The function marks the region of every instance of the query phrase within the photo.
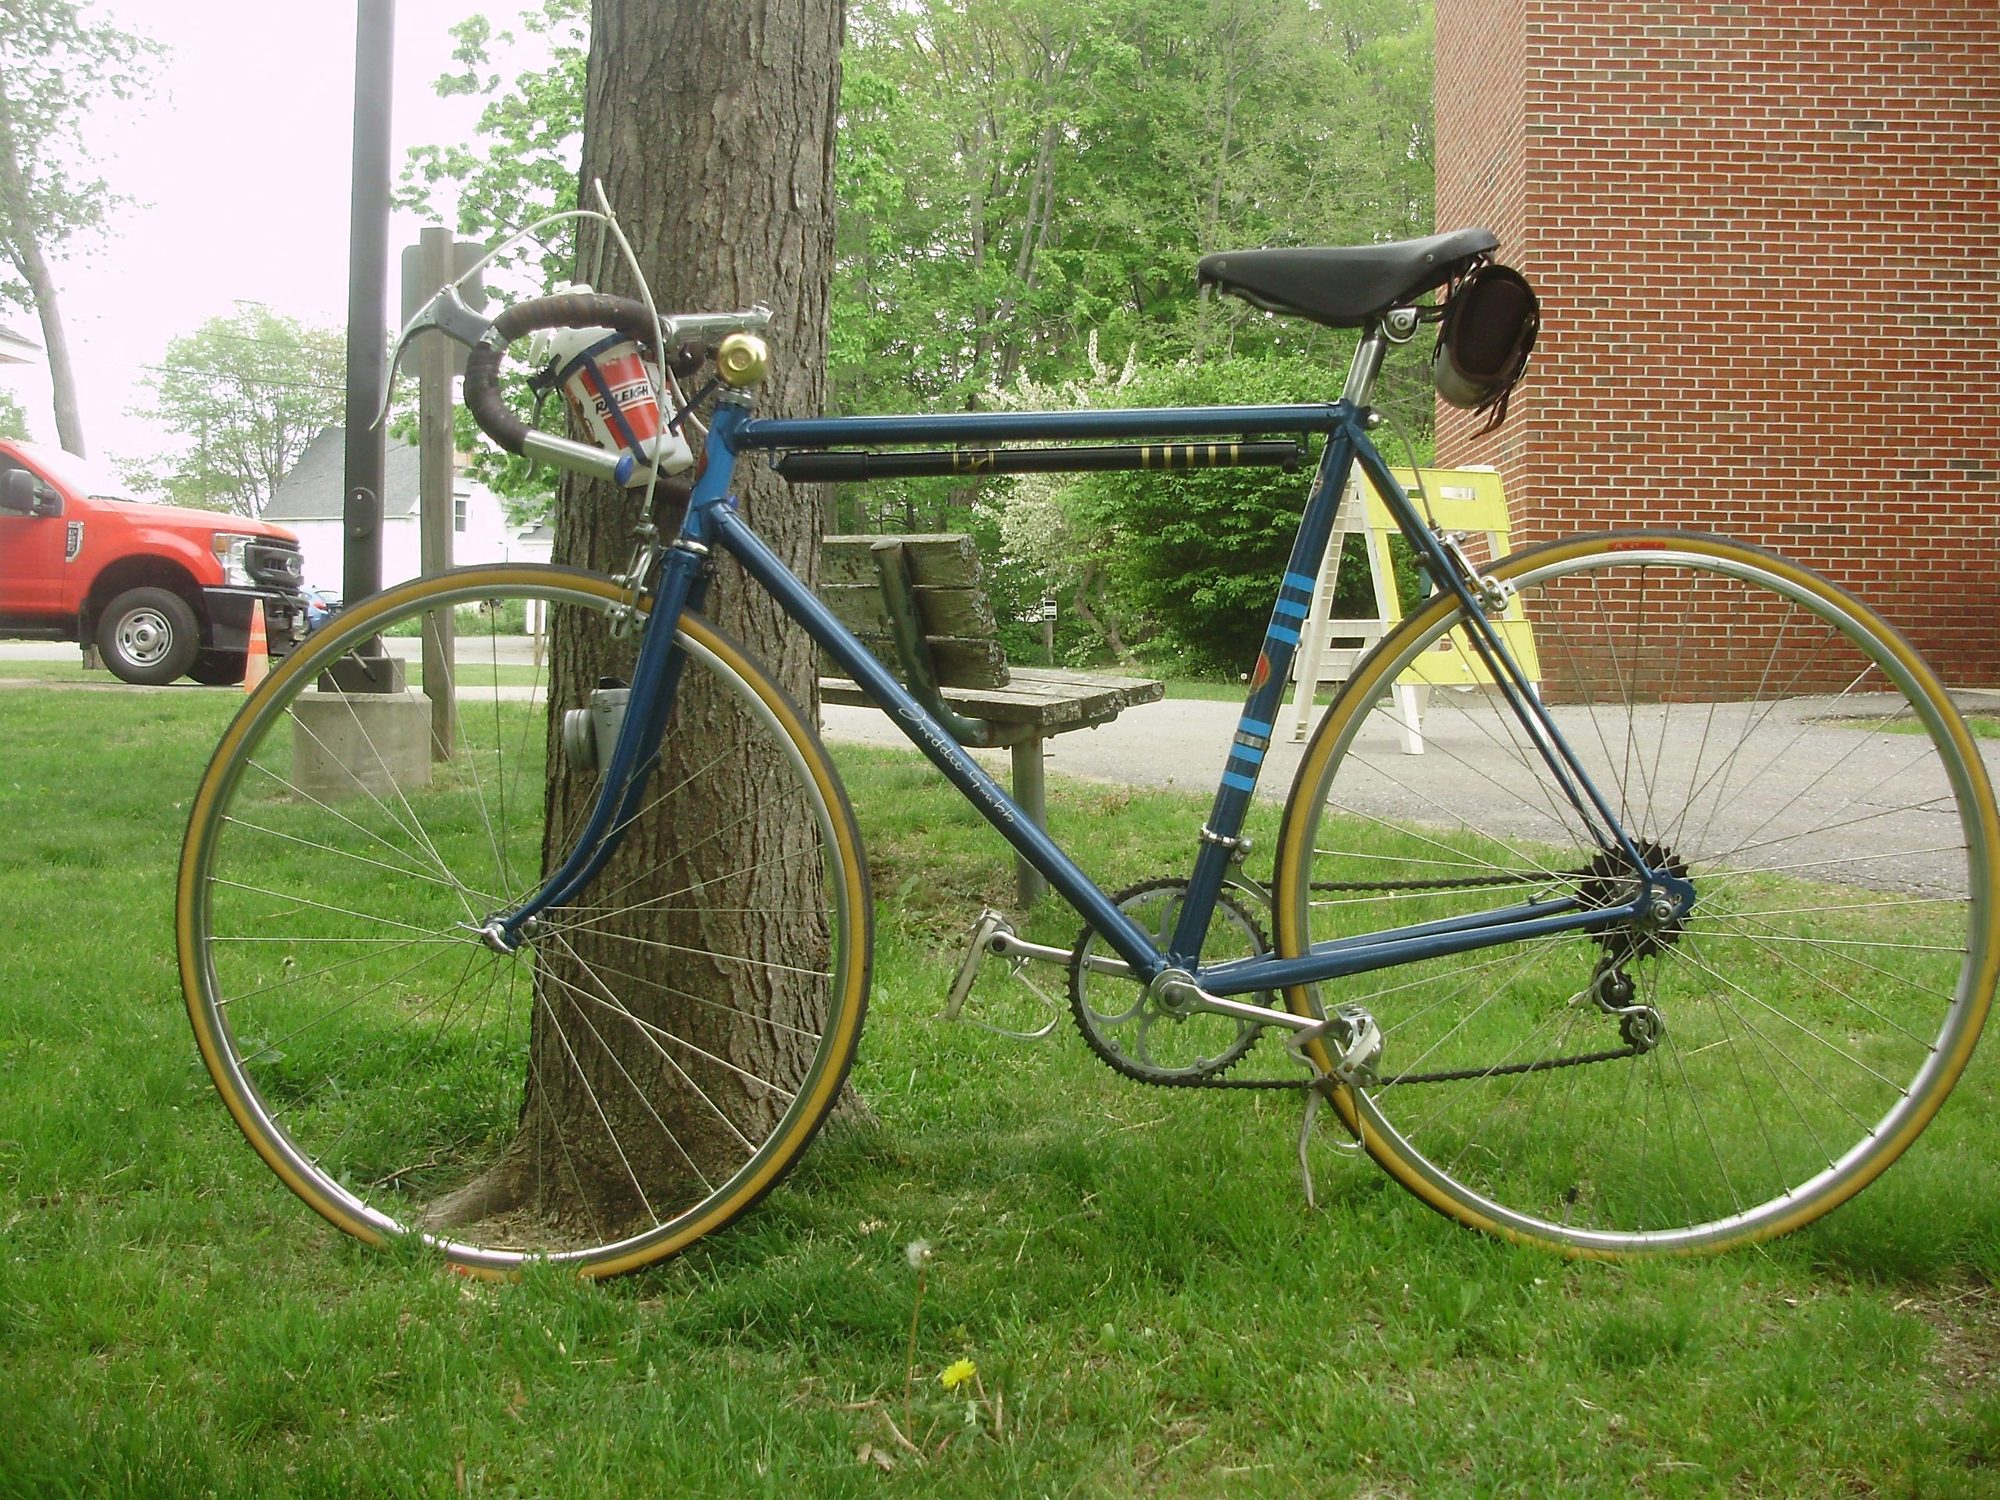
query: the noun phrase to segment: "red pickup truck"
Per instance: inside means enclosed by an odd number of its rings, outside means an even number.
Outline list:
[[[306,629],[301,555],[295,535],[274,526],[220,512],[146,504],[118,498],[91,466],[67,453],[30,443],[0,439],[0,637],[69,640],[95,647],[105,667],[125,682],[160,685],[185,675],[209,684],[237,683],[244,675],[253,604],[262,599],[268,645],[274,660],[289,651]]]

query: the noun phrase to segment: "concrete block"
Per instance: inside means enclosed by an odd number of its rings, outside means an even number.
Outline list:
[[[301,793],[322,801],[364,795],[383,799],[430,783],[430,703],[415,693],[347,693],[310,690],[300,695],[294,704],[293,781]]]

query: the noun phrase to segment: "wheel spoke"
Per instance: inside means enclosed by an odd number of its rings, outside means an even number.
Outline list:
[[[567,762],[558,714],[585,705],[600,675],[632,680],[639,639],[606,628],[623,591],[568,569],[501,567],[398,586],[315,634],[274,699],[255,699],[199,794],[181,894],[191,1009],[216,1081],[255,1146],[329,1220],[359,1235],[417,1233],[460,1264],[491,1273],[543,1257],[592,1273],[641,1265],[730,1220],[791,1165],[837,1100],[864,1007],[869,917],[857,839],[823,751],[759,670],[696,618],[683,622],[681,691],[699,738],[667,725],[657,764],[604,843],[604,865],[584,889],[525,923],[517,951],[488,948],[484,925],[520,907],[565,860],[601,789],[595,773]],[[314,683],[344,652],[457,612],[452,656],[431,666],[448,718],[415,695],[368,704],[318,694]],[[551,621],[552,638],[529,670],[508,639],[508,610]]]
[[[1423,961],[1338,982],[1340,1001],[1362,1006],[1384,1031],[1383,1085],[1359,1095],[1366,1146],[1400,1180],[1472,1224],[1599,1254],[1677,1253],[1747,1241],[1826,1212],[1877,1174],[1949,1087],[1992,997],[1983,976],[1990,945],[1991,794],[1983,769],[1931,725],[1950,711],[1937,684],[1834,587],[1730,542],[1662,536],[1562,543],[1500,563],[1532,642],[1533,679],[1555,727],[1649,865],[1691,881],[1695,904],[1682,914]],[[1391,927],[1477,916],[1520,897],[1461,877],[1517,875],[1593,906],[1622,904],[1638,893],[1622,863],[1609,859],[1497,692],[1430,690],[1420,757],[1394,753],[1404,716],[1389,688],[1460,624],[1441,606],[1368,658],[1316,732],[1281,840],[1276,886],[1282,954]],[[1918,732],[1886,735],[1860,723],[1887,714]]]

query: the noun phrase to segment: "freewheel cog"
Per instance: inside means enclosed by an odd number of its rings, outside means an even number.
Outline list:
[[[1658,954],[1677,942],[1687,923],[1683,915],[1662,920],[1637,920],[1628,925],[1600,932],[1595,939],[1616,964]],[[1578,899],[1587,907],[1604,907],[1628,903],[1636,892],[1635,879],[1622,856],[1607,850],[1578,872],[1581,878],[1576,891]],[[1688,879],[1689,867],[1677,853],[1654,839],[1635,846],[1650,868],[1683,880]]]
[[[1196,1085],[1220,1076],[1248,1052],[1263,1029],[1258,1023],[1204,1011],[1177,1011],[1153,996],[1136,979],[1093,970],[1091,959],[1117,957],[1094,929],[1082,930],[1069,962],[1069,997],[1077,1025],[1089,1047],[1118,1073],[1140,1082],[1159,1085]],[[1188,883],[1182,878],[1162,878],[1138,883],[1112,896],[1113,903],[1165,949],[1182,912]],[[1257,956],[1269,952],[1269,941],[1252,911],[1227,886],[1218,896],[1202,952],[1209,961]],[[1276,996],[1261,993],[1252,999],[1275,1008]]]

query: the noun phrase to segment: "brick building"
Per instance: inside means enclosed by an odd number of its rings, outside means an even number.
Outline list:
[[[1544,297],[1541,343],[1504,429],[1482,438],[1464,413],[1441,409],[1439,460],[1500,466],[1515,508],[1517,546],[1580,529],[1650,522],[1721,531],[1782,550],[1824,571],[1882,609],[1954,683],[2000,683],[2000,8],[1990,3],[1868,5],[1822,0],[1749,0],[1736,4],[1617,0],[1436,0],[1437,225],[1488,224]]]

